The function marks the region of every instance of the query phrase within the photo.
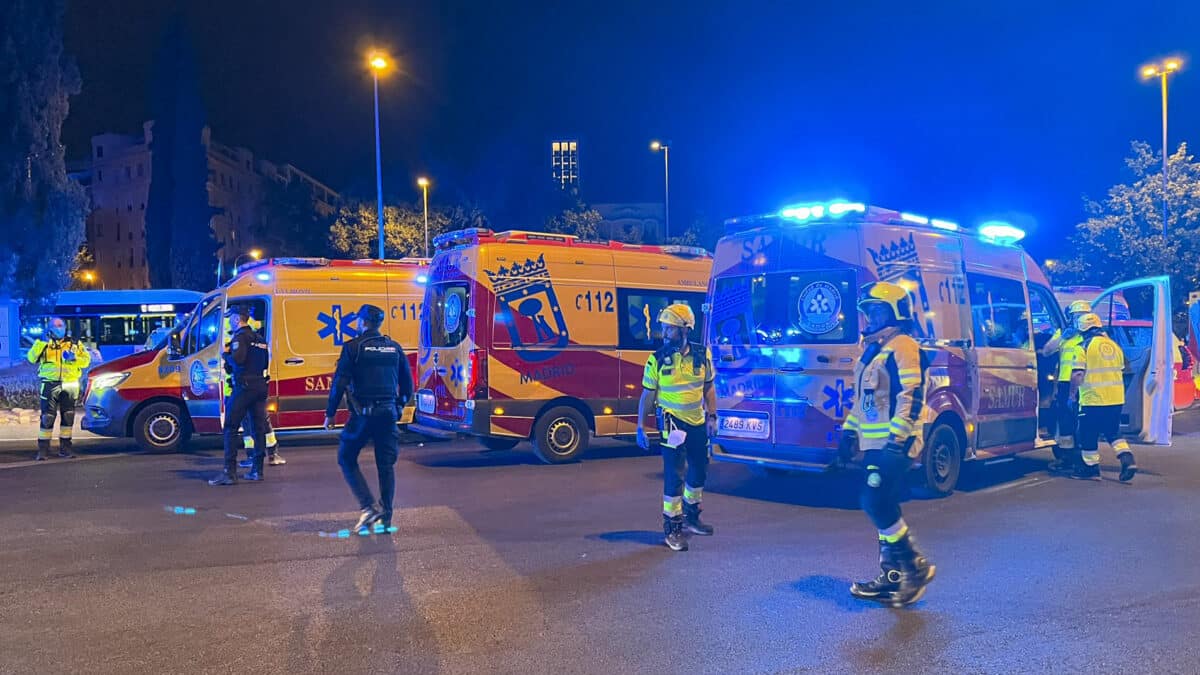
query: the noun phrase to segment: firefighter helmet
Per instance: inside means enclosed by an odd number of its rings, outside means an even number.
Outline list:
[[[1079,316],[1076,321],[1077,329],[1082,333],[1094,329],[1101,329],[1103,324],[1099,316],[1094,313],[1088,312]]]
[[[868,306],[875,304],[883,304],[890,308],[892,317],[889,325],[893,325],[903,320],[909,320],[913,319],[911,299],[907,291],[899,285],[888,282],[872,282],[862,286],[858,305],[860,310],[865,312]]]
[[[1067,314],[1084,314],[1092,312],[1092,307],[1090,302],[1085,300],[1076,300],[1070,304],[1067,310]]]
[[[696,318],[693,310],[688,304],[677,303],[668,306],[661,311],[658,317],[658,321],[663,324],[693,329],[696,323]]]

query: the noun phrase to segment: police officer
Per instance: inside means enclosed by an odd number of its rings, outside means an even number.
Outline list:
[[[1104,333],[1101,319],[1094,312],[1079,316],[1077,325],[1083,339],[1072,364],[1073,370],[1071,378],[1072,398],[1077,399],[1080,410],[1076,435],[1080,461],[1071,477],[1089,480],[1100,480],[1100,465],[1099,442],[1101,438],[1111,446],[1121,464],[1120,481],[1129,482],[1137,472],[1135,459],[1126,440],[1119,436],[1121,412],[1125,402],[1124,376],[1128,368],[1121,347]]]
[[[27,360],[36,366],[40,385],[40,425],[35,460],[42,461],[46,460],[56,418],[60,419],[59,436],[59,457],[66,458],[74,457],[71,451],[75,409],[80,393],[80,381],[83,372],[91,364],[91,355],[85,345],[76,342],[66,335],[66,325],[63,319],[55,317],[48,322],[47,331],[48,341],[40,339],[34,343],[27,354]]]
[[[1078,412],[1077,405],[1071,396],[1073,364],[1078,357],[1078,351],[1084,338],[1077,328],[1078,317],[1091,312],[1091,304],[1087,301],[1079,300],[1071,303],[1067,309],[1067,326],[1057,340],[1053,340],[1042,349],[1045,355],[1057,350],[1059,358],[1054,404],[1055,412],[1057,446],[1053,450],[1055,459],[1049,466],[1050,471],[1067,472],[1074,470],[1075,460],[1075,435]]]
[[[708,466],[708,440],[715,424],[716,399],[713,387],[714,373],[710,355],[702,345],[689,343],[688,337],[696,322],[693,310],[687,304],[674,304],[665,308],[657,317],[662,326],[663,346],[648,358],[643,375],[643,391],[639,403],[637,442],[641,448],[648,450],[650,445],[643,423],[648,409],[655,406],[662,438],[662,453],[664,465],[663,515],[664,543],[675,552],[689,549],[685,532],[703,536],[713,535],[714,528],[700,519],[701,504]]]
[[[861,496],[862,507],[878,530],[881,573],[875,580],[853,583],[851,595],[895,607],[903,606],[918,601],[934,577],[936,568],[916,547],[914,539],[901,514],[900,503],[905,491],[905,479],[913,457],[919,455],[922,426],[920,422],[924,399],[924,361],[919,345],[911,336],[913,317],[911,299],[902,287],[888,282],[875,282],[862,286],[858,308],[865,321],[863,334],[864,352],[855,365],[856,401],[845,422],[839,449],[843,459],[854,456],[856,449],[863,451],[866,474]]]
[[[401,346],[380,332],[385,316],[384,309],[364,303],[357,315],[359,336],[345,343],[336,366],[324,422],[325,429],[333,429],[335,413],[346,393],[351,416],[341,435],[338,452],[338,461],[346,481],[359,502],[361,514],[353,529],[360,531],[379,521],[384,530],[391,531],[399,434],[398,413],[413,395],[413,382],[406,357]],[[368,440],[373,440],[381,500],[377,504],[359,468],[358,456]]]
[[[263,477],[263,464],[265,452],[266,406],[268,387],[269,352],[267,343],[249,324],[251,314],[249,305],[241,305],[231,311],[229,318],[232,334],[229,351],[223,354],[225,368],[231,379],[232,390],[227,399],[224,426],[224,469],[221,475],[209,481],[209,485],[220,486],[237,484],[237,430],[243,419],[249,416],[255,440],[255,451],[252,468],[243,478],[250,481],[261,481]]]

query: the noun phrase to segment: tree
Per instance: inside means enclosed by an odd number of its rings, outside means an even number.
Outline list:
[[[1169,158],[1167,197],[1169,215],[1167,236],[1163,237],[1162,194],[1161,155],[1156,155],[1146,142],[1133,142],[1126,163],[1135,180],[1130,184],[1118,184],[1109,189],[1104,201],[1086,201],[1087,220],[1077,225],[1070,249],[1074,253],[1055,268],[1055,281],[1105,286],[1145,276],[1169,275],[1172,282],[1174,311],[1183,310],[1189,292],[1200,289],[1200,166],[1188,152],[1184,143]]]
[[[72,59],[64,53],[61,24],[64,8],[64,0],[11,0],[0,8],[0,153],[0,287],[0,293],[39,303],[68,284],[74,258],[84,237],[84,224],[87,200],[82,188],[67,177],[60,131],[69,110],[69,96],[80,92],[80,76]]]
[[[360,259],[377,257],[378,235],[377,208],[373,202],[353,202],[342,207],[329,231],[329,248],[337,256]],[[385,254],[388,258],[423,257],[425,240],[424,214],[421,207],[405,204],[397,206],[384,206],[384,232]],[[486,226],[486,218],[476,209],[469,207],[456,207],[448,209],[431,208],[429,214],[429,236],[431,244],[436,236],[445,232],[466,227]]]
[[[265,178],[261,208],[261,218],[252,230],[253,242],[271,256],[320,257],[328,253],[329,229],[335,218],[334,214],[324,215],[317,210],[311,190],[300,180],[284,182]]]
[[[84,242],[79,248],[74,259],[71,270],[71,278],[70,289],[92,289],[95,284],[95,258],[89,246]]]
[[[151,144],[152,158],[151,183],[146,214],[146,242],[151,286],[209,290],[214,284],[217,245],[210,222],[215,210],[209,205],[207,152],[203,142],[205,119],[194,54],[180,15],[175,15],[169,24],[156,59],[157,67],[152,98],[153,127]]]

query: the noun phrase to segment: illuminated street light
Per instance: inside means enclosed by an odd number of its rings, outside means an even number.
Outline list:
[[[425,241],[425,257],[429,258],[429,232],[428,209],[428,189],[430,185],[430,180],[426,177],[418,177],[417,184],[422,190],[423,195],[424,215]]]
[[[1168,219],[1168,192],[1169,188],[1168,173],[1168,77],[1179,71],[1183,64],[1181,59],[1173,57],[1167,59],[1160,63],[1147,65],[1142,68],[1141,72],[1143,79],[1148,80],[1158,78],[1161,86],[1162,118],[1163,206],[1163,236],[1167,237]]]
[[[650,143],[650,149],[655,152],[662,151],[664,159],[664,240],[668,239],[670,230],[669,225],[669,151],[670,147],[668,143],[655,140]]]
[[[372,71],[374,86],[375,140],[376,150],[378,238],[378,259],[384,259],[384,209],[382,189],[379,96],[379,77],[393,65],[383,52],[375,51],[368,57],[368,64]]]

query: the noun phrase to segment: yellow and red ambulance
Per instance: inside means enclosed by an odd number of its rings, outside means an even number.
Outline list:
[[[823,470],[836,463],[841,426],[863,384],[853,381],[854,365],[862,351],[857,301],[859,289],[868,282],[889,281],[908,290],[915,313],[914,335],[928,358],[919,463],[926,491],[945,495],[954,489],[964,460],[1006,460],[1016,453],[1054,445],[1039,435],[1039,412],[1053,393],[1048,377],[1057,371],[1057,359],[1039,359],[1039,351],[1065,326],[1063,313],[1044,273],[1018,243],[1024,233],[1008,224],[991,222],[973,231],[948,221],[842,200],[792,205],[775,213],[731,219],[715,250],[707,335],[716,373],[718,429],[712,441],[712,458],[782,470]],[[1170,389],[1153,383],[1169,383],[1170,343],[1169,282],[1164,277],[1130,282],[1096,294],[1093,306],[1111,331],[1119,298],[1143,297],[1134,315],[1148,320],[1146,357],[1139,364],[1127,396],[1127,410],[1147,412],[1127,417],[1123,429],[1147,442],[1170,443]]]
[[[418,353],[417,411],[415,429],[424,433],[464,433],[477,436],[488,449],[507,449],[529,439],[537,456],[549,464],[577,459],[588,448],[590,437],[634,435],[644,366],[649,355],[662,344],[657,314],[670,303],[688,303],[700,318],[711,271],[712,256],[702,248],[584,242],[573,236],[517,231],[499,232],[478,228],[442,234],[435,241],[436,253],[431,262]]]
[[[177,450],[194,433],[220,433],[223,424],[225,375],[221,355],[226,339],[225,309],[232,305],[250,305],[253,323],[263,325],[271,355],[268,409],[273,427],[278,431],[320,429],[336,362],[343,344],[356,335],[357,310],[364,302],[388,309],[383,331],[405,347],[413,367],[429,261],[422,259],[349,261],[318,258],[277,258],[245,265],[237,277],[204,297],[163,347],[116,359],[90,371],[82,428],[103,436],[134,438],[145,450],[161,452]],[[411,421],[412,405],[400,421]],[[348,412],[341,410],[337,423],[343,423]]]

